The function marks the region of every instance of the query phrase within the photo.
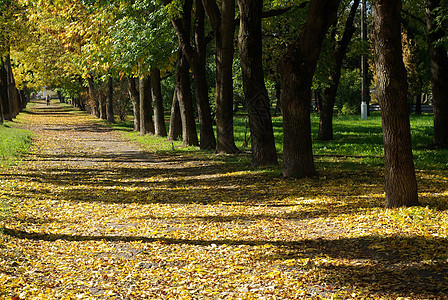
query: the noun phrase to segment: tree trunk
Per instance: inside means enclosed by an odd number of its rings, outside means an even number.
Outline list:
[[[306,21],[297,41],[288,47],[279,65],[279,71],[281,76],[282,82],[281,104],[283,115],[284,130],[283,155],[283,176],[288,177],[306,177],[315,175],[315,171],[312,148],[310,113],[311,85],[324,37],[330,25],[335,22],[339,3],[339,0],[311,0]]]
[[[0,96],[2,111],[2,119],[11,121],[12,119],[9,109],[9,105],[7,82],[7,71],[4,65],[2,57],[0,55]]]
[[[197,146],[199,145],[196,128],[195,117],[194,119],[193,100],[190,85],[189,66],[188,62],[186,58],[181,49],[178,49],[178,69],[176,73],[176,85],[177,97],[179,104],[180,112],[182,123],[182,130],[183,146]]]
[[[179,46],[183,51],[191,67],[194,78],[194,84],[200,129],[200,148],[204,150],[214,150],[216,147],[216,142],[214,134],[208,92],[208,86],[206,76],[206,45],[204,27],[205,12],[201,0],[196,1],[194,28],[194,33],[195,49],[191,43],[191,16],[193,0],[185,0],[183,7],[183,15],[182,19],[172,19],[172,23],[175,29],[179,42]],[[171,0],[163,0],[165,5],[171,4]]]
[[[376,95],[381,107],[385,160],[385,181],[386,199],[385,204],[387,208],[416,205],[418,204],[417,186],[413,160],[407,97],[408,86],[405,66],[403,62],[401,39],[401,0],[377,0],[374,5],[374,17],[373,36],[376,70],[378,81]]]
[[[15,118],[19,113],[19,96],[15,84],[10,57],[11,56],[7,55],[5,57],[5,62],[4,62],[7,73],[7,87],[9,103],[9,108],[11,116],[11,118]]]
[[[236,146],[234,141],[233,122],[233,74],[232,69],[234,44],[233,46],[234,34],[235,0],[222,0],[221,9],[220,13],[215,0],[202,0],[204,6],[208,17],[212,25],[215,37],[216,78],[216,117],[217,139],[216,153],[236,153],[240,151]]]
[[[115,123],[114,111],[113,104],[113,80],[112,76],[108,76],[108,80],[107,97],[107,118],[108,122],[113,123]]]
[[[181,120],[179,104],[177,96],[178,95],[177,88],[175,88],[173,95],[172,105],[171,109],[170,124],[169,131],[168,140],[173,141],[175,141],[179,139],[182,135],[182,122]]]
[[[140,109],[139,92],[137,88],[136,81],[135,77],[129,76],[127,77],[128,83],[128,90],[129,96],[131,100],[133,108],[134,122],[134,129],[132,129],[136,132],[140,132]]]
[[[99,100],[100,108],[100,119],[105,120],[107,120],[107,99],[106,95],[101,91],[98,91]]]
[[[167,137],[166,125],[165,127],[164,111],[162,94],[161,87],[160,69],[153,67],[151,69],[151,87],[153,103],[154,115],[155,132],[155,136],[163,137]]]
[[[260,165],[277,164],[277,157],[270,110],[270,103],[267,90],[265,86],[262,59],[262,40],[261,19],[263,2],[258,0],[238,0],[240,15],[239,49],[242,72],[244,93],[248,110],[250,130],[251,134],[252,164],[257,166]]]
[[[194,29],[195,50],[195,54],[190,62],[194,77],[194,84],[197,106],[200,129],[200,148],[204,150],[216,150],[216,141],[213,128],[213,123],[211,114],[211,110],[208,92],[208,85],[206,75],[206,47],[204,23],[205,19],[205,13],[203,5],[201,1],[197,0],[196,3]]]
[[[152,105],[150,81],[150,76],[139,77],[139,92],[140,114],[140,134],[143,135],[150,133],[154,134],[154,124],[152,118]]]
[[[440,29],[436,28],[434,12],[441,5],[440,0],[425,0],[427,30],[428,32],[427,37],[431,62],[431,66],[432,80],[431,78],[433,97],[434,123],[434,130],[433,143],[439,147],[448,148],[448,64],[448,57],[446,49],[442,46],[435,45],[436,41],[445,36],[445,33]]]
[[[418,95],[418,94],[414,96],[415,102],[415,114],[417,115],[421,115],[422,109],[421,111],[422,106],[421,108],[422,103],[421,100],[421,95]]]
[[[95,95],[94,88],[94,81],[92,77],[88,75],[87,79],[89,96],[89,101],[88,105],[90,106],[91,111],[90,113],[94,116],[98,117],[100,116],[98,99],[97,98]]]
[[[322,104],[320,110],[320,118],[318,138],[320,140],[327,141],[333,139],[333,118],[334,106],[341,75],[341,70],[344,58],[346,57],[346,53],[353,35],[356,29],[354,25],[354,20],[360,0],[355,0],[352,5],[350,13],[346,21],[343,36],[340,41],[336,42],[332,55],[334,65],[333,65],[329,79],[329,86],[325,89]]]

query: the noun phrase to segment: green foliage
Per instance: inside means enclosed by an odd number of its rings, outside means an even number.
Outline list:
[[[361,81],[360,70],[358,69],[349,70],[345,69],[342,73],[339,86],[335,105],[336,111],[342,114],[355,114],[359,113],[360,109],[361,89]]]
[[[445,34],[438,42],[438,44],[443,46],[448,49],[448,35],[447,37],[448,29],[448,0],[441,0],[440,3],[441,4],[439,8],[435,9],[434,13],[435,17],[435,21],[437,30],[442,30]]]
[[[174,29],[169,20],[167,9],[159,3],[154,1],[137,1],[134,3],[122,3],[119,10],[115,24],[111,29],[111,34],[113,49],[118,64],[121,70],[130,73],[138,74],[148,72],[151,65],[167,71],[171,70],[171,65],[174,61],[174,57],[176,42]]]

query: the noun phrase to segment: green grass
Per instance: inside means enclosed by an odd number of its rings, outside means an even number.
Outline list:
[[[0,166],[1,168],[10,166],[20,160],[21,155],[28,150],[31,144],[31,132],[12,127],[7,123],[0,126]]]
[[[21,155],[28,150],[31,144],[31,132],[11,127],[10,128],[9,122],[5,124],[0,126],[0,170],[8,167],[16,163],[20,160]],[[2,222],[4,218],[10,214],[10,209],[9,205],[5,199],[0,198],[0,231],[2,230],[3,226]]]
[[[315,155],[318,169],[327,167],[335,161],[335,157],[343,157],[342,163],[338,158],[338,163],[350,168],[356,168],[360,166],[381,167],[384,163],[383,154],[384,150],[382,136],[381,117],[379,113],[374,113],[366,120],[361,120],[360,116],[344,115],[334,115],[334,141],[321,141],[317,140],[319,121],[319,114],[311,114],[313,145],[313,151]],[[424,114],[419,116],[410,115],[414,159],[417,170],[448,170],[448,149],[435,149],[431,147],[433,130],[433,115]],[[173,151],[198,155],[208,155],[204,151],[199,151],[197,147],[181,148],[182,142],[169,142],[162,138],[153,138],[143,137],[136,133],[132,132],[132,123],[127,122],[114,125],[114,127],[125,132],[131,139],[140,142],[147,150],[160,152]],[[246,152],[250,151],[250,134],[245,115],[240,114],[235,117],[234,122],[235,142],[238,148]],[[273,124],[277,150],[281,157],[283,134],[281,117],[273,117]],[[225,161],[237,161],[241,163],[250,164],[250,156],[242,154],[235,159],[227,157]],[[243,147],[246,139],[249,143],[247,147]]]

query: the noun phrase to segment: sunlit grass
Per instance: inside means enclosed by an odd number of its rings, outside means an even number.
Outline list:
[[[31,132],[23,130],[12,127],[8,124],[0,125],[0,167],[3,168],[15,163],[19,160],[21,155],[29,149],[31,141]]]
[[[373,113],[367,120],[363,120],[357,115],[334,115],[334,141],[321,141],[317,140],[319,121],[319,115],[314,113],[311,116],[313,145],[313,151],[317,158],[318,168],[329,167],[336,156],[345,157],[344,164],[350,168],[351,163],[355,167],[361,165],[375,167],[383,165],[384,161],[384,152],[381,119],[380,113]],[[417,170],[433,169],[448,170],[448,150],[431,148],[433,129],[433,115],[423,114],[419,116],[414,115],[410,116],[413,145],[414,160]],[[146,150],[153,151],[159,151],[198,152],[198,147],[183,147],[180,141],[171,142],[163,138],[155,138],[148,136],[142,137],[137,133],[132,133],[132,124],[128,122],[121,122],[114,127],[125,132],[130,138],[144,145]],[[238,148],[246,153],[250,152],[250,131],[247,116],[240,113],[234,118],[234,127],[235,143]],[[283,126],[281,117],[273,117],[273,125],[277,151],[281,156],[283,148]],[[242,163],[250,164],[250,155],[238,155],[238,160]],[[203,156],[208,153],[200,152]]]

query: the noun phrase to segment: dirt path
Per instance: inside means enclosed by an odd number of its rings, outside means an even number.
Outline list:
[[[264,170],[247,170],[247,165],[223,163],[219,160],[172,154],[158,154],[141,151],[138,146],[123,139],[120,133],[101,125],[93,117],[53,103],[49,108],[41,101],[20,118],[21,126],[34,132],[33,148],[21,164],[0,174],[0,199],[9,205],[10,211],[0,235],[0,299],[294,299],[383,297],[430,298],[445,299],[448,267],[443,255],[448,247],[446,238],[424,238],[424,229],[402,221],[395,213],[378,207],[382,197],[382,182],[361,171],[345,177],[327,172],[328,180],[311,179],[288,181],[266,174]],[[439,236],[447,235],[442,223],[441,227],[430,229]]]
[[[132,145],[124,140],[118,133],[111,129],[94,123],[91,117],[59,105],[46,106],[45,102],[39,101],[32,109],[33,117],[28,118],[29,122],[25,123],[22,127],[35,132],[35,140],[34,155],[30,158],[42,162],[42,167],[48,168],[52,168],[63,165],[69,167],[89,167],[93,166],[101,168],[112,163],[126,163],[130,165],[135,163],[150,164],[151,161],[147,154],[143,153],[136,145]]]

